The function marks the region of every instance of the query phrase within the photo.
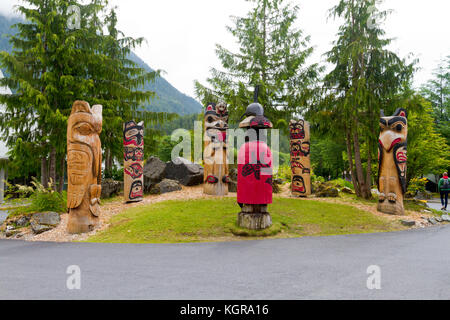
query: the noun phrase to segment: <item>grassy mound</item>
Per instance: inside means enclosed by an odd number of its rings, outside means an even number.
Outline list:
[[[109,228],[91,237],[86,241],[95,242],[128,243],[167,243],[240,240],[244,239],[256,239],[262,237],[283,238],[316,235],[330,235],[390,231],[404,229],[399,223],[394,223],[353,207],[345,205],[298,199],[274,198],[274,203],[268,207],[274,224],[270,229],[259,231],[247,231],[236,226],[237,214],[240,209],[233,198],[207,199],[180,201],[168,201],[145,206],[131,208],[113,217]]]

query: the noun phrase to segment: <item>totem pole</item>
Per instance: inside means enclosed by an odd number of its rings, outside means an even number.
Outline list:
[[[300,197],[304,197],[311,195],[310,158],[310,128],[309,123],[303,120],[296,121],[291,119],[290,124],[290,158],[292,174],[291,192],[293,196]]]
[[[245,113],[242,118],[247,117],[240,123],[239,128],[247,128],[246,137],[246,141],[239,150],[238,155],[237,201],[242,209],[238,216],[238,226],[249,229],[258,230],[267,228],[272,225],[271,217],[268,211],[268,204],[272,203],[272,155],[270,149],[266,143],[267,137],[267,130],[273,127],[272,123],[264,116],[264,108],[257,102],[258,87],[255,91],[255,102],[249,105]]]
[[[210,103],[206,108],[204,118],[205,131],[204,138],[204,193],[210,195],[223,196],[228,194],[228,187],[229,179],[228,175],[227,148],[226,140],[228,125],[228,113],[226,104],[222,102],[218,104]]]
[[[135,202],[142,201],[143,197],[144,179],[143,181],[144,135],[144,127],[142,122],[136,124],[134,121],[129,121],[124,124],[123,134],[124,152],[124,198],[125,202]]]
[[[407,113],[405,109],[398,108],[393,116],[387,117],[381,111],[378,157],[379,165],[378,180],[379,200],[377,209],[382,212],[391,214],[404,215],[404,210],[403,201],[406,190],[407,149]]]
[[[102,159],[101,142],[99,136],[102,130],[102,105],[95,105],[91,108],[87,102],[83,101],[75,101],[72,108],[71,114],[68,120],[67,139],[67,160],[68,182],[67,203],[69,211],[69,216],[67,230],[70,234],[92,231],[98,223],[100,211],[101,181],[101,173]]]

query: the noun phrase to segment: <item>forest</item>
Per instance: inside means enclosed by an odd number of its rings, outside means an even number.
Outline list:
[[[260,86],[259,102],[264,106],[265,114],[281,132],[279,175],[288,180],[289,152],[288,124],[291,119],[305,118],[311,125],[311,156],[313,177],[327,179],[343,178],[345,173],[351,173],[351,183],[358,196],[369,199],[377,177],[377,155],[380,113],[391,115],[399,106],[408,110],[408,180],[432,174],[437,176],[450,168],[450,54],[437,65],[431,79],[419,87],[412,85],[420,61],[413,56],[401,57],[388,49],[393,40],[385,37],[383,25],[369,23],[375,14],[389,19],[389,12],[379,10],[378,2],[369,0],[336,0],[336,5],[329,10],[329,17],[342,22],[335,36],[332,49],[325,54],[327,67],[318,62],[306,63],[314,52],[310,37],[295,26],[296,21],[304,14],[299,7],[282,0],[251,0],[252,8],[245,16],[231,17],[227,30],[239,45],[239,52],[233,52],[219,43],[215,49],[221,67],[212,67],[206,83],[194,81],[196,96],[203,106],[212,101],[227,103],[230,114],[230,127],[236,126],[247,105],[252,102],[255,87]],[[165,160],[176,142],[170,140],[170,133],[179,127],[193,131],[193,122],[203,120],[199,103],[175,90],[161,75],[161,70],[153,70],[132,52],[145,40],[127,36],[117,29],[117,12],[103,0],[80,1],[74,0],[28,0],[18,7],[25,20],[0,20],[0,29],[10,28],[9,37],[1,40],[0,67],[7,76],[0,80],[0,85],[11,88],[13,95],[0,95],[0,103],[7,107],[0,120],[1,136],[10,149],[9,176],[13,181],[28,182],[35,176],[46,187],[51,180],[55,189],[62,191],[64,186],[66,159],[66,129],[72,103],[78,96],[91,103],[103,105],[104,128],[101,135],[105,176],[120,179],[122,150],[122,123],[131,119],[146,121],[145,156],[156,155]],[[67,9],[73,5],[80,7],[82,18],[80,28],[71,30],[66,27],[70,17]],[[161,101],[153,108],[147,108],[153,101]]]

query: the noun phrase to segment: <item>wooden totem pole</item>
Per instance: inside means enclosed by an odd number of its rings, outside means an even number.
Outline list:
[[[267,228],[272,225],[272,220],[268,208],[268,204],[272,203],[272,154],[270,149],[266,143],[267,137],[267,130],[273,127],[272,123],[264,116],[264,108],[256,102],[249,105],[243,117],[247,117],[240,123],[239,128],[247,128],[247,142],[242,145],[238,153],[237,201],[242,209],[238,216],[238,226],[249,229],[258,230]],[[257,89],[255,95],[255,101],[257,101]]]
[[[406,190],[407,149],[407,113],[405,109],[398,108],[393,116],[388,117],[384,116],[383,112],[381,113],[378,157],[379,161],[379,176],[378,180],[379,200],[377,210],[389,214],[404,215],[404,210],[403,201]]]
[[[143,181],[144,135],[144,127],[142,122],[136,124],[134,121],[129,121],[124,124],[123,136],[124,150],[124,198],[125,202],[135,202],[142,201],[143,197],[144,179]]]
[[[226,141],[228,125],[228,113],[226,104],[222,102],[218,104],[210,103],[206,108],[204,118],[205,131],[204,138],[204,193],[210,195],[223,196],[228,194],[228,187],[229,179],[228,174],[227,151],[227,146]]]
[[[101,148],[100,134],[102,130],[102,105],[95,105],[91,108],[87,102],[83,101],[75,101],[72,108],[71,114],[68,120],[67,139],[67,156],[68,186],[67,201],[69,212],[69,218],[67,227],[67,231],[72,234],[77,233],[83,233],[93,230],[98,223],[98,219],[100,212],[101,180],[102,153]]]
[[[293,196],[300,197],[305,197],[311,194],[311,186],[310,147],[310,128],[309,123],[303,120],[296,121],[291,119],[290,124],[290,158],[292,174],[291,192]]]

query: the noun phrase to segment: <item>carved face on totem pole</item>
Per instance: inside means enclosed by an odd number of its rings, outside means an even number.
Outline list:
[[[292,178],[291,191],[293,196],[306,196],[311,194],[310,161],[310,128],[309,123],[303,120],[290,120],[290,158],[292,174]]]
[[[216,105],[215,103],[209,103],[205,110],[204,119],[205,132],[204,139],[204,192],[205,194],[222,196],[228,194],[228,182],[229,184],[227,157],[227,143],[226,143],[228,124],[228,112],[226,104],[221,102]]]
[[[379,165],[379,177],[378,181],[379,193],[379,197],[378,210],[382,212],[401,215],[404,214],[403,197],[406,190],[407,149],[407,133],[408,129],[407,122],[407,113],[405,109],[398,108],[393,116],[387,117],[382,113],[380,120],[380,130],[378,155]]]
[[[81,233],[90,231],[97,225],[100,208],[99,206],[101,193],[101,166],[102,162],[101,143],[99,136],[102,130],[102,105],[96,105],[91,108],[87,102],[83,101],[75,101],[73,105],[71,114],[68,120],[67,141],[67,155],[68,187],[67,202],[69,210],[68,233]]]
[[[132,202],[141,201],[143,198],[143,175],[144,145],[144,122],[137,123],[134,121],[129,121],[124,124],[123,138],[124,148],[124,194],[125,202]]]

